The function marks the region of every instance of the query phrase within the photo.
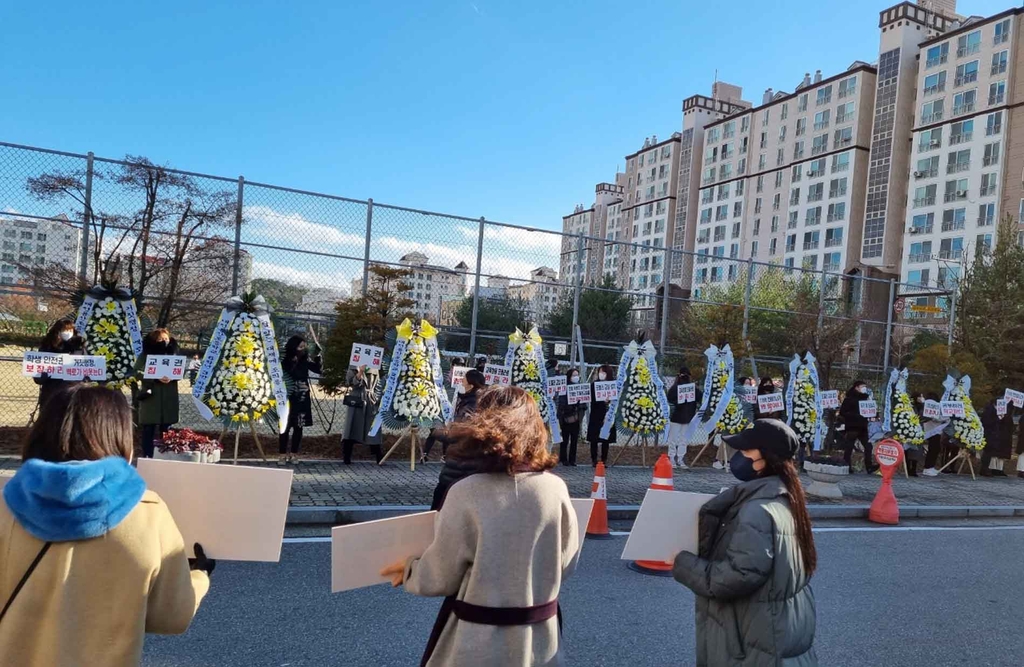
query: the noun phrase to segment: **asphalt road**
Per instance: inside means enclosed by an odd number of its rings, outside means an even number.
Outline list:
[[[1024,530],[974,522],[970,531],[943,525],[940,530],[862,530],[849,523],[826,525],[816,534],[820,567],[813,581],[818,607],[817,651],[822,666],[862,667],[1014,666],[1024,665],[1024,650],[1018,641],[1024,610],[1024,581],[1020,569]],[[148,638],[143,663],[146,667],[286,667],[416,665],[440,601],[413,597],[385,585],[332,596],[330,592],[329,545],[325,543],[286,544],[280,564],[219,563],[210,592],[186,636]],[[566,624],[564,649],[568,664],[584,666],[692,665],[694,661],[693,595],[672,580],[634,574],[618,558],[625,538],[586,543],[579,570],[561,591]]]

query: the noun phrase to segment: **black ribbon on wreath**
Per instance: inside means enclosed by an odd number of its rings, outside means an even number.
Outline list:
[[[273,313],[272,309],[263,296],[257,296],[250,298],[245,298],[241,296],[233,296],[227,300],[224,307],[230,312],[245,312],[257,315],[269,315]]]
[[[127,301],[133,298],[132,292],[128,289],[117,287],[108,287],[98,284],[96,284],[86,291],[86,296],[99,300],[104,299],[109,297],[119,301]]]

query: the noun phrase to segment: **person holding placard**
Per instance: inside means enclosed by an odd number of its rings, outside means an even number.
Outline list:
[[[471,667],[497,665],[560,665],[559,592],[563,582],[576,568],[580,528],[564,481],[549,472],[557,462],[547,450],[548,434],[534,399],[519,387],[491,387],[480,396],[477,412],[465,421],[452,424],[450,457],[473,466],[478,471],[452,486],[438,516],[433,542],[421,556],[394,563],[380,571],[396,586],[404,585],[406,591],[420,596],[445,597],[421,663],[430,667]]]
[[[73,322],[69,319],[61,319],[54,323],[40,343],[39,352],[59,354],[82,354],[84,347],[84,340],[77,334]],[[41,374],[33,380],[39,387],[39,395],[38,402],[40,409],[54,392],[72,382],[52,377],[46,374]]]
[[[310,372],[319,374],[323,372],[321,355],[310,358],[306,339],[300,335],[294,335],[286,342],[282,363],[282,369],[289,379],[289,415],[285,430],[279,437],[279,458],[278,465],[292,464],[297,463],[304,427],[312,427],[312,404],[310,390]],[[289,454],[289,433],[291,433],[291,445]]]
[[[776,387],[772,378],[767,376],[762,377],[757,387],[757,396],[765,396],[780,393],[780,389]],[[766,412],[762,412],[759,403],[755,403],[754,408],[754,414],[756,419],[763,419],[767,418],[785,421],[785,410]]]
[[[0,663],[22,667],[139,666],[146,633],[179,634],[185,632],[207,590],[215,564],[196,543],[194,560],[188,559],[180,532],[162,499],[150,490],[130,463],[134,450],[131,409],[119,391],[82,383],[57,392],[46,402],[24,445],[22,466],[4,488],[0,510],[0,606],[8,605],[0,620]]]
[[[940,459],[943,447],[941,430],[935,430],[934,434],[926,439],[926,451],[923,469],[921,475],[931,477],[939,475],[936,466],[942,464]],[[918,393],[914,401],[914,406],[926,434],[934,428],[939,422],[938,413],[926,415],[926,405],[930,403],[937,407],[940,397],[932,391],[927,393]]]
[[[475,369],[469,369],[461,380],[462,389],[455,407],[453,421],[462,421],[475,412],[480,392],[486,389],[485,376]],[[425,463],[436,441],[440,441],[442,445],[441,463],[446,463],[446,454],[449,442],[446,432],[446,427],[438,427],[431,430],[430,434],[424,443],[423,452],[420,459],[420,463]],[[444,475],[444,470],[442,470],[442,478]]]
[[[847,392],[841,405],[839,412],[844,431],[844,462],[851,467],[852,455],[857,442],[861,442],[864,452],[864,459],[865,471],[871,475],[877,468],[872,459],[872,446],[869,436],[869,427],[868,418],[861,414],[861,402],[871,400],[871,395],[866,383],[862,381],[856,381]]]
[[[136,395],[137,415],[137,422],[141,429],[141,441],[144,457],[153,458],[155,451],[155,442],[157,431],[162,436],[171,426],[179,421],[179,404],[178,381],[165,377],[158,379],[142,379],[149,355],[173,356],[177,354],[179,347],[166,328],[158,328],[149,333],[143,342],[143,353],[136,362],[135,371],[141,381]]]
[[[980,468],[980,474],[985,477],[996,476],[1005,477],[1007,473],[1003,469],[1003,459],[1011,459],[1012,451],[1012,442],[1014,426],[1012,417],[1013,411],[1012,404],[1006,403],[1001,415],[996,403],[1002,398],[993,398],[987,405],[981,415],[981,420],[985,435],[986,445],[981,455]]]
[[[364,366],[348,370],[347,383],[350,393],[345,397],[346,415],[342,437],[343,459],[345,465],[351,465],[351,458],[355,444],[368,444],[378,464],[383,457],[381,438],[379,433],[373,436],[369,435],[369,431],[377,412],[377,408],[380,397],[378,393],[378,374]]]
[[[601,438],[600,434],[610,403],[610,399],[597,400],[596,387],[596,382],[609,382],[615,380],[615,371],[611,366],[603,365],[598,368],[596,375],[591,383],[591,401],[588,419],[587,440],[590,444],[592,466],[596,467],[598,460],[606,464],[610,445],[616,442],[616,428],[612,429],[608,439]],[[600,460],[597,456],[600,448]]]
[[[696,663],[697,667],[781,665],[812,667],[818,664],[813,645],[816,622],[814,597],[809,582],[816,569],[817,557],[805,496],[793,458],[800,444],[798,436],[789,426],[778,420],[760,419],[752,427],[722,440],[735,451],[728,469],[741,481],[707,502],[699,512],[699,554],[682,551],[675,558],[672,577],[694,592],[696,599]]]
[[[562,437],[559,452],[559,462],[566,466],[576,466],[578,443],[581,431],[581,424],[587,409],[587,404],[581,402],[570,404],[568,392],[557,397],[557,416]],[[580,381],[580,373],[578,369],[571,369],[567,375],[567,381],[570,386],[578,385]]]
[[[671,386],[665,391],[671,410],[669,418],[668,449],[668,458],[673,467],[679,469],[688,469],[685,459],[687,445],[684,440],[686,429],[696,415],[697,410],[703,399],[703,390],[695,385],[692,396],[680,397],[680,387],[694,384],[689,370],[686,366],[682,366]]]

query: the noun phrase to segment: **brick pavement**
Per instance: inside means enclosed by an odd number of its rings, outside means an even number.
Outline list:
[[[337,461],[307,461],[296,465],[291,507],[390,506],[429,505],[441,465],[435,462],[420,465],[411,473],[407,462],[389,462],[380,467],[370,462],[358,462],[348,467]],[[1024,506],[1024,481],[1015,477],[971,479],[969,475],[960,476],[944,474],[936,478],[895,478],[894,489],[901,506]],[[609,505],[639,505],[651,481],[652,469],[636,466],[616,466],[608,470],[607,479]],[[716,494],[722,487],[736,483],[729,473],[706,467],[674,472],[675,489]],[[880,478],[861,473],[852,475],[840,485],[845,497],[838,501],[810,497],[811,503],[865,505],[871,502],[880,485]],[[555,470],[566,482],[573,497],[589,497],[594,469],[587,465],[573,468],[560,467]],[[0,476],[13,474],[19,463],[15,457],[0,457]],[[276,464],[247,460],[243,464],[260,466]],[[805,486],[811,481],[803,476]]]

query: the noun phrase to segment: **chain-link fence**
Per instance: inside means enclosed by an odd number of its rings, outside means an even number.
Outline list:
[[[691,252],[594,236],[597,224],[576,235],[415,209],[173,169],[131,156],[118,160],[0,143],[0,329],[5,345],[0,351],[0,396],[6,408],[0,423],[24,425],[35,403],[35,386],[18,371],[21,352],[34,344],[47,323],[71,311],[75,289],[94,282],[115,263],[123,284],[139,295],[145,325],[166,322],[185,343],[200,352],[225,298],[246,289],[261,292],[273,304],[281,334],[314,326],[326,331],[335,321],[335,304],[366,289],[369,269],[376,264],[407,270],[409,309],[442,329],[446,358],[503,357],[510,328],[538,324],[549,346],[547,353],[563,363],[615,364],[623,345],[642,334],[654,342],[662,356],[665,375],[685,363],[701,376],[706,345],[730,343],[736,353],[738,375],[783,377],[794,352],[811,351],[818,357],[825,385],[843,389],[858,378],[881,388],[887,369],[902,362],[923,345],[949,342],[956,262],[930,286],[903,284],[865,267],[845,272],[839,265],[799,266]]]

